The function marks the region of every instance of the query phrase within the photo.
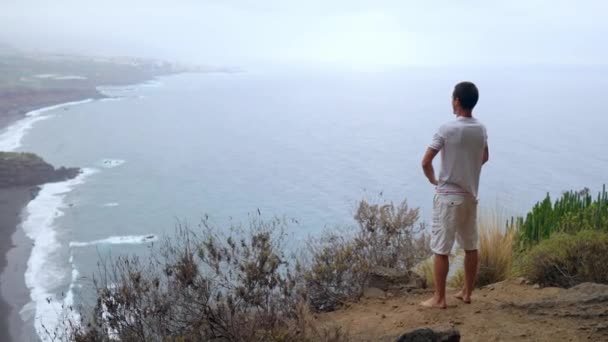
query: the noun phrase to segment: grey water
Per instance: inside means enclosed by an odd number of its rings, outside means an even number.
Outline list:
[[[24,138],[19,150],[36,152],[55,165],[78,166],[94,171],[64,194],[61,212],[48,228],[56,231],[58,249],[46,257],[57,283],[48,290],[56,294],[80,287],[96,271],[99,258],[146,251],[146,236],[172,235],[177,219],[194,226],[207,213],[220,228],[229,221],[247,223],[249,214],[261,212],[262,218],[290,217],[289,233],[295,242],[319,234],[325,229],[354,224],[352,217],[359,199],[398,201],[406,199],[411,207],[420,207],[421,220],[429,222],[433,188],[423,176],[419,162],[439,124],[453,119],[450,102],[453,85],[460,80],[474,80],[480,89],[480,102],[474,114],[488,127],[490,160],[481,173],[480,202],[482,209],[508,215],[522,214],[547,193],[558,196],[562,191],[587,187],[596,192],[608,179],[608,149],[606,103],[608,70],[596,68],[528,67],[497,69],[416,68],[379,72],[291,70],[272,70],[237,73],[184,74],[160,78],[157,82],[129,87],[102,89],[117,100],[91,102],[46,112],[51,118],[37,122]],[[48,208],[51,216],[57,208]]]

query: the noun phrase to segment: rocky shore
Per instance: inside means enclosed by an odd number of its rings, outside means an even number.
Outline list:
[[[23,277],[27,259],[13,261],[9,268],[7,252],[14,247],[13,235],[21,220],[21,212],[28,202],[34,198],[39,190],[39,186],[46,183],[59,182],[74,178],[81,172],[79,168],[54,167],[35,154],[30,153],[0,152],[0,233],[4,238],[0,238],[0,270],[2,287],[0,289],[6,299],[8,293],[21,294],[10,298],[11,305],[5,300],[0,298],[0,325],[0,341],[10,341],[12,336],[20,335],[21,324],[18,312],[13,306],[21,306],[27,303],[27,297],[22,294],[27,293]]]
[[[32,153],[0,152],[0,188],[37,186],[46,183],[64,181],[76,177],[80,172],[80,168],[68,168],[64,167],[56,168],[46,162],[40,157]]]

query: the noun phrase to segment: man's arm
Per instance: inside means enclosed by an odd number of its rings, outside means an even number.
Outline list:
[[[486,145],[484,149],[482,161],[482,165],[486,163],[489,159],[489,148],[487,144]]]
[[[431,184],[436,185],[439,183],[435,177],[435,174],[432,162],[435,157],[438,153],[439,151],[432,148],[427,148],[427,150],[423,158],[422,163],[422,167],[425,175]]]

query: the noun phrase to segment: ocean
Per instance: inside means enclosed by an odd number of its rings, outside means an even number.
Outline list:
[[[181,74],[134,86],[100,88],[110,99],[73,103],[37,111],[0,133],[0,149],[36,152],[52,164],[83,167],[84,173],[72,181],[44,185],[38,197],[25,208],[22,229],[34,243],[25,278],[33,301],[21,310],[22,319],[33,323],[43,340],[43,330],[57,326],[59,313],[75,318],[78,314],[65,308],[80,303],[100,262],[124,254],[146,255],[150,243],[172,233],[178,221],[194,228],[205,214],[221,229],[236,221],[247,225],[249,214],[261,212],[262,218],[283,217],[290,219],[289,233],[296,243],[333,227],[353,225],[352,215],[360,199],[400,202],[406,198],[411,207],[420,207],[421,220],[429,223],[433,189],[421,173],[420,160],[439,124],[454,118],[450,105],[452,86],[460,80],[473,80],[480,88],[480,102],[474,114],[488,127],[490,160],[481,173],[480,202],[483,211],[497,211],[506,217],[523,213],[548,193],[559,195],[562,191],[587,187],[596,192],[608,179],[608,140],[606,136],[605,91],[608,87],[608,70],[595,68],[530,67],[493,69],[416,68],[378,72],[314,70],[271,70],[236,73]]]

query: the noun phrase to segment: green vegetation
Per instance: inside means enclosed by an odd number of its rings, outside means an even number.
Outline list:
[[[523,272],[530,281],[546,286],[571,287],[584,282],[608,283],[608,233],[589,230],[582,230],[575,234],[557,233],[550,238],[541,242],[524,255],[522,265]]]
[[[591,281],[601,283],[608,283],[608,214],[608,193],[605,186],[595,198],[591,196],[588,189],[576,192],[568,191],[552,204],[549,194],[542,202],[537,203],[527,215],[525,219],[521,218],[509,224],[512,229],[517,229],[516,258],[517,272],[525,276],[531,281],[548,286],[570,287],[582,282]]]
[[[552,203],[549,195],[541,202],[537,203],[527,215],[525,219],[519,217],[514,225],[513,219],[510,226],[516,226],[519,232],[518,237],[517,248],[521,251],[531,247],[546,239],[550,238],[554,233],[558,232],[575,233],[581,230],[591,229],[598,230],[608,230],[608,193],[605,186],[595,199],[589,194],[588,188],[578,192],[571,191],[564,193],[561,198]]]

